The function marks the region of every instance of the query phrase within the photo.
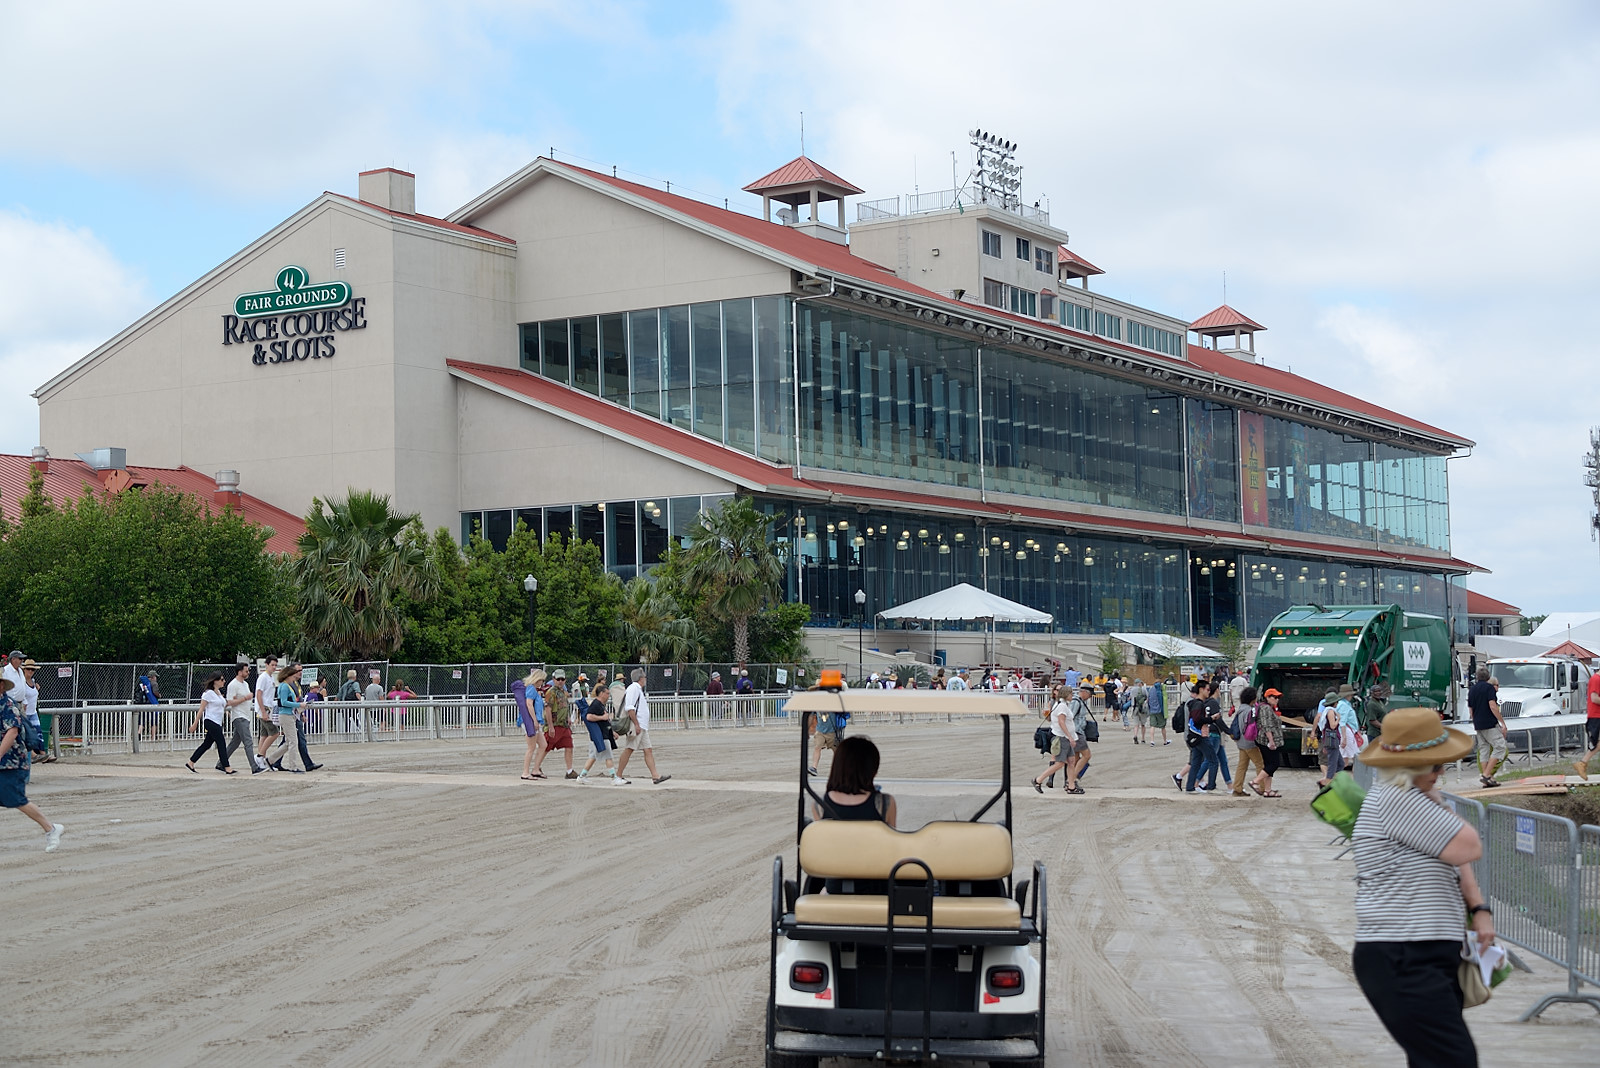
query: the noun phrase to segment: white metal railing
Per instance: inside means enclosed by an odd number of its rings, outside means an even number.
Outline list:
[[[868,222],[881,219],[898,217],[900,213],[899,202],[900,198],[898,196],[872,201],[857,201],[857,222]]]

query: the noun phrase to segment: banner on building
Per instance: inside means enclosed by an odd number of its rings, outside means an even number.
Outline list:
[[[1239,412],[1241,466],[1240,481],[1243,509],[1242,520],[1245,525],[1266,526],[1268,522],[1264,456],[1264,419],[1259,413]]]

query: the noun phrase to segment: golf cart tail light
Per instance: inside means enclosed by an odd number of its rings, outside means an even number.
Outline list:
[[[1023,988],[1023,975],[1020,968],[1013,966],[996,966],[987,970],[986,987],[990,994],[1001,997],[1019,994]]]
[[[790,984],[796,990],[812,992],[823,990],[827,985],[828,974],[826,966],[819,963],[803,962],[792,965]]]

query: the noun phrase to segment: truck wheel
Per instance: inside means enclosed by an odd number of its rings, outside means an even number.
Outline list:
[[[780,1053],[768,1050],[766,1054],[766,1068],[818,1068],[818,1058],[811,1056]]]

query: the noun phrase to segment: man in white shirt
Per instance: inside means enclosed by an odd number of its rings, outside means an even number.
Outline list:
[[[969,690],[969,685],[966,677],[967,671],[963,669],[950,678],[946,685],[947,691],[965,691]]]
[[[22,671],[22,665],[26,655],[20,650],[12,650],[4,667],[0,669],[0,677],[12,680],[13,688],[19,688],[24,685],[24,679]]]
[[[265,754],[281,731],[276,721],[278,660],[276,656],[268,656],[256,681],[254,693],[255,701],[255,713],[257,717],[261,736],[257,746],[256,755],[266,764]]]
[[[250,721],[253,711],[254,694],[248,680],[250,666],[247,661],[237,665],[235,677],[229,682],[225,692],[225,706],[231,720],[232,740],[225,751],[228,757],[241,748],[250,756],[252,774],[265,770],[265,762],[257,756],[251,730]]]
[[[1241,702],[1242,691],[1247,687],[1248,682],[1244,673],[1240,670],[1230,682],[1228,690],[1230,709],[1237,708]]]
[[[645,763],[654,783],[659,785],[672,777],[658,774],[653,755],[653,749],[649,735],[650,715],[648,698],[645,689],[645,672],[643,668],[636,668],[630,673],[631,683],[626,690],[623,702],[622,720],[627,729],[627,735],[623,743],[614,781],[616,785],[630,785],[630,780],[625,779],[625,769],[634,751],[642,750]]]

